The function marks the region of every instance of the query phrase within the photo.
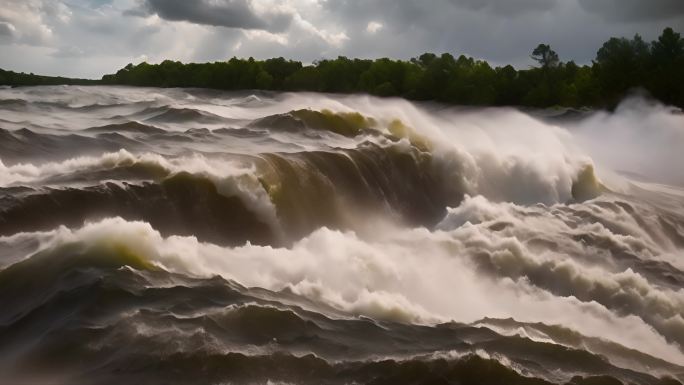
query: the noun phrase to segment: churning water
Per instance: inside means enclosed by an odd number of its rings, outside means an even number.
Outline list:
[[[468,109],[369,97],[310,94],[228,93],[189,89],[151,89],[116,87],[38,87],[0,89],[0,383],[362,383],[385,384],[417,383],[604,384],[675,384],[684,379],[684,183],[684,116],[680,111],[640,99],[628,99],[615,112]]]

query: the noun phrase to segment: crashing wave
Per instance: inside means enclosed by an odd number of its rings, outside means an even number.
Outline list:
[[[684,261],[684,192],[677,186],[679,173],[670,166],[681,163],[681,116],[661,106],[628,101],[612,113],[584,111],[577,117],[507,109],[458,109],[362,96],[260,93],[257,97],[216,91],[111,87],[39,87],[0,90],[0,126],[0,372],[0,382],[190,382],[200,377],[216,383],[370,383],[677,384],[684,379]]]

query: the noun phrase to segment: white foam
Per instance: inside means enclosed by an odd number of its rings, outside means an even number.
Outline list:
[[[684,356],[676,346],[670,343],[642,318],[645,314],[623,314],[608,304],[555,295],[534,285],[526,277],[488,276],[473,262],[483,251],[495,256],[503,264],[517,246],[519,257],[539,261],[548,256],[535,254],[519,245],[515,239],[493,236],[482,227],[465,226],[449,231],[430,232],[423,229],[383,231],[379,229],[374,240],[364,240],[354,234],[322,229],[299,241],[291,248],[277,248],[249,245],[233,248],[225,248],[199,242],[193,237],[163,237],[146,223],[113,218],[90,224],[76,230],[61,228],[53,233],[47,247],[73,242],[126,249],[168,270],[192,275],[209,277],[217,274],[245,285],[280,290],[288,288],[296,293],[353,314],[402,322],[431,323],[452,320],[470,322],[486,317],[504,318],[513,317],[521,321],[560,324],[587,335],[605,338],[673,362],[684,363]],[[583,268],[578,263],[566,262],[580,271],[575,277],[589,285],[602,285],[607,290],[643,295],[648,304],[642,311],[661,311],[659,306],[676,306],[672,300],[681,304],[682,294],[652,287],[643,279],[629,272],[618,274],[596,268]],[[498,265],[502,268],[513,268],[523,260],[511,260],[511,264]],[[665,322],[682,322],[676,314]],[[669,311],[679,313],[683,307],[672,307]],[[558,274],[551,265],[550,274]]]

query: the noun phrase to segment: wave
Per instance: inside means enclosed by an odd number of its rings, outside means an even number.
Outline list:
[[[116,216],[150,221],[165,233],[187,234],[199,219],[198,212],[220,220],[212,211],[220,212],[226,222],[231,218],[220,196],[239,200],[277,235],[267,234],[262,237],[248,231],[237,236],[225,235],[230,242],[247,241],[275,244],[297,240],[324,226],[335,229],[362,229],[374,220],[389,220],[411,226],[434,227],[446,215],[448,206],[458,206],[466,193],[474,188],[467,173],[452,157],[441,157],[403,140],[382,145],[364,141],[355,148],[289,153],[265,153],[251,156],[225,155],[220,157],[192,156],[167,157],[151,153],[134,154],[124,150],[95,157],[79,157],[60,162],[6,166],[0,164],[0,177],[5,185],[49,185],[54,187],[6,201],[0,214],[3,234],[44,229],[61,224],[76,225],[88,219]],[[586,168],[574,184],[574,193],[587,200],[601,188],[590,168]],[[191,206],[183,201],[178,189],[170,190],[170,185],[183,187],[183,191],[203,193],[196,214],[190,215]],[[160,225],[166,210],[177,215],[177,222],[188,218],[187,228]],[[207,130],[191,130],[186,133],[188,139],[213,135]],[[196,234],[203,239],[208,235],[213,242],[221,243],[218,230],[208,234],[203,231]],[[49,209],[54,213],[49,220],[37,218],[37,213]],[[183,183],[173,183],[181,172],[191,174]],[[100,181],[123,181],[125,185],[111,183],[99,187]],[[246,214],[239,210],[233,221],[238,221]],[[206,180],[216,191],[211,192],[205,184]],[[213,226],[227,231],[230,226]],[[80,203],[74,207],[77,200],[92,203]],[[141,209],[148,204],[149,210]]]
[[[0,163],[7,164],[17,164],[25,162],[52,161],[61,160],[75,154],[100,154],[104,152],[116,151],[124,147],[131,147],[130,140],[122,137],[105,136],[94,138],[74,134],[60,135],[35,132],[26,128],[17,130],[7,130],[0,128]],[[4,174],[3,166],[0,166],[0,175]],[[0,177],[0,183],[8,183],[4,181]]]
[[[150,125],[144,124],[134,121],[131,121],[123,123],[105,125],[103,126],[91,127],[84,130],[84,131],[89,132],[126,132],[146,134],[158,134],[167,132],[163,129],[159,128]]]
[[[327,131],[344,136],[356,136],[360,134],[365,130],[371,129],[377,124],[372,118],[368,118],[358,113],[335,113],[329,110],[315,111],[306,109],[296,110],[283,114],[273,115],[258,119],[250,123],[249,126],[267,128],[296,132],[300,132],[307,129]]]
[[[211,373],[211,381],[285,381],[401,383],[418,379],[430,381],[440,377],[462,382],[475,377],[481,380],[539,384],[591,381],[577,376],[592,378],[602,375],[603,381],[627,381],[648,384],[666,384],[667,379],[613,365],[603,357],[580,349],[572,349],[516,336],[503,335],[483,326],[451,323],[428,326],[341,316],[323,306],[291,294],[247,287],[219,277],[204,279],[173,272],[174,261],[159,254],[166,252],[151,243],[160,236],[140,233],[145,225],[109,220],[73,232],[64,228],[35,236],[43,237],[41,251],[0,271],[0,302],[4,303],[0,321],[0,365],[13,364],[0,378],[7,380],[22,380],[51,378],[57,382],[120,382],[122,378],[161,380],[183,383],[196,376]],[[683,368],[645,355],[641,355],[670,376]],[[181,377],[172,368],[184,367]]]
[[[0,99],[0,105],[4,109],[16,110],[17,109],[22,109],[29,105],[29,104],[26,100],[20,99]]]
[[[333,152],[317,151],[288,154],[262,154],[258,168],[262,173],[262,182],[286,227],[298,238],[322,226],[337,228],[355,228],[360,221],[367,221],[380,214],[414,225],[432,226],[444,216],[447,205],[460,202],[463,189],[458,180],[443,179],[439,165],[431,155],[412,148],[393,147],[381,147],[367,142],[355,149]]]
[[[43,189],[12,199],[5,199],[0,215],[0,234],[9,235],[19,232],[45,230],[61,225],[78,226],[86,221],[117,215],[133,220],[139,219],[148,221],[165,234],[191,235],[220,244],[242,244],[248,241],[258,244],[281,244],[281,240],[269,217],[268,208],[259,207],[258,196],[243,197],[237,185],[240,181],[228,180],[218,186],[209,178],[182,172],[165,178],[158,183],[120,184],[111,182],[92,187],[76,188]],[[127,173],[154,173],[159,171],[135,166],[121,171]],[[44,212],[50,212],[51,216],[45,216]]]
[[[635,349],[628,349],[621,345],[599,338],[584,336],[568,328],[558,325],[549,325],[542,323],[525,323],[516,321],[512,319],[496,319],[487,318],[475,322],[471,325],[477,326],[481,325],[489,328],[503,335],[512,335],[540,342],[548,342],[561,345],[580,350],[585,350],[597,355],[607,357],[611,363],[623,368],[631,368],[637,371],[663,376],[673,373],[684,373],[684,367],[647,355]]]
[[[105,100],[92,102],[92,100],[74,100],[70,98],[61,101],[51,100],[43,100],[25,96],[25,98],[5,99],[0,99],[0,106],[2,109],[11,110],[15,112],[28,112],[38,110],[44,110],[54,112],[64,111],[89,114],[94,113],[102,113],[108,111],[123,111],[150,107],[155,103],[150,101],[145,101],[129,102],[117,100]]]
[[[4,99],[17,99],[33,105],[53,106],[76,109],[91,106],[102,106],[115,107],[150,104],[168,104],[185,93],[172,90],[160,92],[150,89],[129,90],[117,87],[75,86],[42,86],[38,87],[23,87],[3,90]]]
[[[188,122],[204,124],[218,124],[225,123],[226,119],[220,116],[208,112],[190,108],[181,108],[163,107],[157,109],[162,112],[155,115],[144,120],[149,122],[170,123],[188,123]],[[145,113],[149,112],[149,110],[142,112]]]
[[[217,274],[247,286],[289,292],[346,314],[367,316],[374,319],[415,324],[431,324],[447,321],[452,317],[474,321],[493,314],[500,314],[522,320],[567,325],[588,336],[604,338],[675,363],[684,362],[681,351],[655,332],[646,313],[625,317],[618,309],[589,300],[585,302],[575,297],[556,296],[542,287],[536,287],[525,279],[511,280],[508,276],[493,280],[483,279],[472,259],[483,253],[486,242],[492,242],[490,254],[506,256],[509,240],[486,240],[467,227],[448,233],[430,233],[424,230],[400,231],[375,227],[372,241],[366,241],[353,234],[321,229],[289,248],[277,248],[248,245],[232,248],[224,248],[199,242],[195,237],[163,237],[148,224],[112,219],[88,225],[77,231],[63,229],[40,237],[42,246],[75,241],[111,245],[132,255],[143,255],[154,264],[173,272],[208,278]],[[442,293],[453,293],[445,298]],[[616,295],[622,291],[617,286]],[[661,297],[669,294],[663,290]]]
[[[216,209],[228,223],[230,217],[225,210],[213,206],[221,194],[227,197],[238,197],[292,240],[296,240],[322,226],[345,229],[352,228],[373,216],[391,218],[414,225],[433,226],[443,217],[449,204],[457,204],[463,196],[458,181],[442,180],[441,170],[430,155],[411,148],[391,147],[384,148],[369,143],[355,149],[325,152],[317,151],[285,154],[267,153],[255,157],[209,158],[201,156],[169,158],[147,153],[136,155],[124,150],[95,157],[78,157],[63,162],[38,165],[22,164],[1,168],[4,184],[52,185],[56,187],[13,200],[0,213],[0,219],[4,224],[1,233],[45,229],[45,225],[75,224],[91,217],[119,215],[132,219],[145,219],[157,224],[166,206],[174,208],[171,212],[186,212],[192,208],[176,190],[170,190],[170,185],[201,194],[205,199],[195,208],[207,214]],[[130,182],[152,181],[139,186],[128,183],[122,186],[114,183],[98,186],[102,180]],[[35,217],[38,213],[49,208],[53,214],[47,222]],[[58,186],[75,184],[95,186],[62,189]],[[191,173],[180,183],[176,183],[180,173]],[[216,191],[210,192],[204,182],[212,184]],[[151,211],[141,209],[144,204],[150,204]],[[188,231],[195,224],[195,220],[188,222]],[[239,238],[245,241],[258,241],[250,238]]]
[[[445,170],[444,177],[462,184],[465,192],[474,195],[484,195],[493,200],[508,201],[527,204],[541,202],[549,204],[574,200],[587,200],[599,195],[607,189],[596,175],[592,161],[574,146],[567,133],[520,113],[506,110],[492,110],[490,118],[485,119],[474,113],[458,115],[458,121],[449,123],[456,130],[443,130],[445,122],[442,117],[427,116],[411,104],[399,112],[394,109],[386,112],[381,104],[373,109],[374,114],[365,115],[356,111],[339,110],[335,112],[325,109],[318,111],[309,109],[295,110],[282,114],[269,116],[253,121],[250,126],[297,133],[316,132],[326,132],[351,137],[360,137],[364,140],[374,136],[393,143],[404,143],[421,151],[431,153]],[[512,137],[508,132],[513,128],[495,126],[504,118],[525,132],[520,138],[535,137],[541,148],[537,153],[522,152],[519,145],[500,148],[482,147],[482,143],[498,144]]]
[[[628,100],[614,112],[572,111],[520,111],[504,108],[464,109],[361,96],[260,93],[256,95],[176,89],[131,89],[124,87],[40,87],[2,91],[0,122],[12,130],[0,130],[0,365],[0,382],[49,382],[53,383],[143,381],[189,382],[201,376],[215,382],[404,383],[677,384],[684,379],[684,261],[684,192],[677,185],[681,117],[666,107]]]
[[[481,198],[468,199],[461,207],[452,210],[440,227],[446,229],[460,226],[465,223],[472,224],[472,233],[483,234],[484,238],[464,242],[479,243],[480,250],[471,261],[482,273],[517,280],[521,279],[558,296],[572,296],[582,301],[599,303],[623,316],[634,315],[641,318],[682,349],[684,332],[684,291],[680,288],[684,278],[681,271],[663,260],[658,261],[658,256],[677,249],[665,226],[649,218],[653,214],[639,213],[626,202],[605,201],[593,202],[588,205],[551,208],[523,208],[508,204],[493,205]],[[538,230],[540,223],[544,223],[543,234]],[[644,228],[651,228],[651,234],[644,234]],[[601,253],[603,258],[596,260],[595,253]]]
[[[82,383],[118,383],[123,380],[128,381],[161,382],[175,384],[193,382],[199,375],[208,382],[255,383],[324,383],[336,384],[353,383],[390,384],[437,383],[444,381],[459,383],[488,384],[503,381],[508,384],[527,385],[552,385],[550,381],[521,374],[493,359],[472,355],[457,359],[429,360],[425,359],[389,360],[374,362],[358,362],[330,363],[313,355],[296,356],[286,353],[276,353],[268,355],[252,356],[236,353],[221,354],[203,353],[192,354],[176,353],[161,358],[133,353],[128,360],[122,362],[116,361],[103,366],[117,375],[98,370],[88,376],[65,376],[67,380]],[[574,376],[568,385],[620,385],[623,383],[612,376]],[[675,385],[680,382],[668,378],[660,379],[646,377],[643,383],[655,385]],[[156,374],[150,374],[149,367],[159,370]],[[194,370],[199,366],[207,371]],[[27,377],[34,381],[35,377]]]
[[[471,195],[482,194],[493,200],[510,201],[526,204],[540,202],[548,203],[565,202],[572,199],[589,199],[601,193],[602,189],[590,160],[564,141],[569,138],[559,129],[549,130],[548,126],[525,115],[504,110],[492,112],[492,120],[500,121],[502,113],[514,125],[524,127],[534,138],[550,149],[536,154],[523,153],[517,148],[499,150],[474,146],[473,143],[500,142],[509,135],[488,128],[494,123],[473,114],[459,117],[452,125],[459,128],[458,136],[438,128],[444,124],[443,118],[429,116],[412,104],[389,109],[384,102],[370,110],[368,106],[351,104],[334,108],[297,109],[256,119],[247,125],[248,135],[237,135],[249,142],[248,152],[278,152],[278,147],[285,151],[292,151],[292,146],[310,146],[317,141],[315,150],[326,149],[320,143],[320,138],[310,134],[336,134],[356,140],[352,144],[340,142],[341,147],[356,147],[368,140],[383,147],[392,144],[406,145],[430,153],[442,163],[444,170],[450,172],[443,177],[463,186],[465,192]],[[218,152],[237,145],[236,151],[244,151],[244,143],[237,143],[206,135],[200,136],[187,132],[188,127],[179,128],[186,120],[194,124],[235,123],[236,121],[192,107],[171,107],[166,106],[149,108],[136,116],[143,122],[154,123],[156,117],[168,115],[169,119],[159,117],[159,123],[176,132],[172,134],[155,130],[151,125],[134,121],[89,127],[86,131],[107,133],[99,138],[88,138],[96,143],[100,138],[103,144],[60,144],[46,159],[52,160],[77,148],[105,147],[119,141],[118,148],[107,147],[104,151],[112,151],[122,147],[131,150],[145,149],[144,145],[114,137],[110,133],[147,133],[145,145],[157,151],[166,151],[171,147],[187,146],[190,151],[200,148],[205,151]],[[250,128],[261,128],[298,135],[285,138],[286,147],[273,140],[257,142],[264,134],[252,135]],[[27,147],[22,149],[20,156],[6,152],[0,156],[14,162],[40,155],[40,151],[32,151]],[[255,111],[272,109],[272,106],[254,108]],[[217,134],[236,132],[224,130]],[[357,112],[349,107],[359,107]],[[266,147],[264,151],[260,151],[260,146]],[[299,134],[306,138],[304,143]],[[245,109],[249,107],[230,107]]]

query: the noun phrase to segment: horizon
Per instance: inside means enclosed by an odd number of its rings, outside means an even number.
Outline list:
[[[394,60],[408,60],[425,52],[450,53],[456,57],[463,55],[488,62],[493,66],[513,65],[518,70],[534,64],[528,54],[539,43],[550,44],[563,61],[573,61],[580,65],[590,64],[601,44],[612,37],[631,37],[638,33],[647,41],[654,40],[666,26],[680,31],[684,25],[684,2],[673,0],[640,1],[536,0],[495,1],[473,0],[438,0],[422,3],[381,0],[364,2],[346,1],[291,0],[280,2],[265,0],[198,1],[190,2],[171,0],[75,0],[51,2],[44,0],[6,0],[0,12],[0,44],[5,54],[0,57],[0,69],[45,75],[98,79],[119,69],[129,63],[159,63],[165,60],[202,63],[227,60],[232,57],[263,59],[278,57],[310,64],[318,60],[343,56],[362,59],[390,58]]]

